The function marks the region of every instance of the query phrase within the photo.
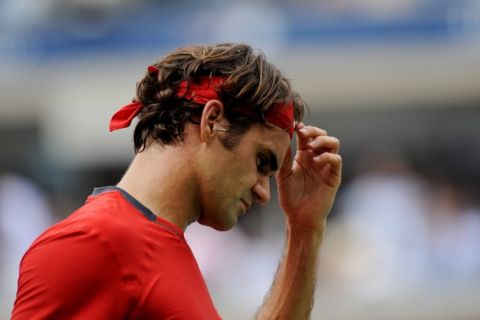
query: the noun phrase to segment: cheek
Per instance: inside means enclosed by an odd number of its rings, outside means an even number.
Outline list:
[[[216,201],[224,202],[225,201],[230,202],[232,198],[242,197],[255,183],[257,179],[257,171],[255,159],[248,158],[239,153],[228,151],[228,153],[222,155],[224,160],[220,162],[217,161],[217,166],[214,161],[210,170],[212,174],[208,182],[208,189],[216,195],[216,197],[224,197],[223,201],[217,198]]]
[[[252,162],[253,163],[249,163],[248,161],[242,161],[237,171],[236,177],[234,179],[233,183],[242,188],[252,188],[255,183],[257,179],[257,173],[256,164]]]

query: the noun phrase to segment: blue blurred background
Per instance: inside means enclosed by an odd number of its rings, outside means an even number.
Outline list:
[[[134,96],[136,82],[143,76],[146,66],[178,46],[220,42],[246,42],[262,50],[287,76],[311,107],[306,121],[324,128],[341,139],[344,162],[344,181],[331,216],[318,270],[317,294],[312,319],[480,319],[480,311],[480,93],[480,0],[271,0],[267,1],[169,0],[0,0],[0,319],[8,319],[15,294],[19,260],[29,244],[45,228],[80,206],[95,186],[116,184],[133,156],[132,129],[111,133],[106,129],[111,115]],[[225,319],[251,319],[269,287],[284,245],[283,218],[276,202],[267,207],[255,208],[231,231],[223,234],[194,224],[185,232],[203,271],[217,308]]]

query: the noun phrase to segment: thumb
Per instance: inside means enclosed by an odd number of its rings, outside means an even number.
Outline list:
[[[292,157],[293,159],[292,153],[291,144],[288,148],[281,166],[277,174],[277,182],[280,182],[290,176],[292,172]]]

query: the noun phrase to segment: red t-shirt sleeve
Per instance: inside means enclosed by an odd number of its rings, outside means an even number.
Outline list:
[[[124,319],[128,313],[133,302],[132,285],[132,279],[122,266],[122,261],[110,242],[98,231],[85,228],[70,229],[68,231],[64,229],[48,232],[35,241],[25,255],[21,262],[17,296],[12,316],[13,320],[28,319]]]

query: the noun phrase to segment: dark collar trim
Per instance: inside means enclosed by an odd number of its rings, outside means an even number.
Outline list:
[[[183,234],[179,234],[176,230],[169,226],[163,223],[158,220],[156,215],[152,211],[146,207],[131,195],[127,192],[121,188],[116,186],[107,186],[103,187],[94,188],[92,195],[96,196],[105,192],[115,191],[120,192],[123,197],[137,209],[149,220],[157,224],[170,232],[174,234],[179,238],[184,240]]]
[[[94,188],[92,195],[98,195],[105,192],[112,191],[116,191],[120,192],[125,199],[133,205],[149,220],[153,222],[156,222],[156,216],[146,207],[142,204],[136,199],[127,192],[124,190],[116,186],[108,186],[104,187]]]

